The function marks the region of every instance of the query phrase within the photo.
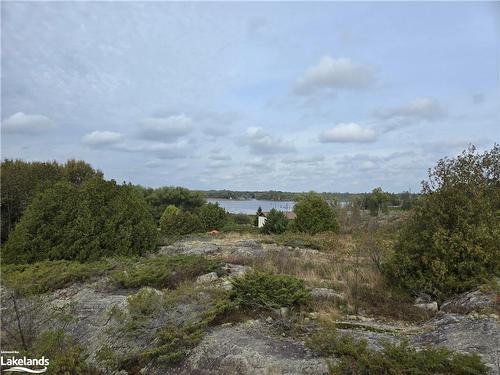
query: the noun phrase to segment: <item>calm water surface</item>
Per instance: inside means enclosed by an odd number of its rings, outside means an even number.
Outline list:
[[[281,211],[292,211],[295,202],[291,201],[283,201],[261,200],[240,200],[218,199],[206,199],[210,202],[213,203],[217,202],[222,207],[231,213],[255,214],[259,206],[261,207],[263,211],[269,211],[274,208]]]

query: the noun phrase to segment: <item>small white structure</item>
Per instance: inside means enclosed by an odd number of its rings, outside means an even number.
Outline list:
[[[261,213],[258,217],[258,228],[262,228],[264,225],[267,219],[267,217],[263,214],[265,213]]]

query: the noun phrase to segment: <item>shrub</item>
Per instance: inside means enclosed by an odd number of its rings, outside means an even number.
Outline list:
[[[473,355],[454,353],[445,348],[433,349],[429,348],[419,351],[412,347],[405,341],[398,345],[389,343],[383,343],[383,350],[380,352],[369,349],[366,340],[357,340],[350,335],[341,334],[333,327],[325,327],[315,333],[306,341],[306,345],[313,350],[324,356],[329,356],[333,355],[339,359],[330,369],[332,374],[371,375],[401,374],[424,375],[430,374],[457,375],[471,375],[488,374],[489,370],[477,354]]]
[[[249,215],[241,213],[237,214],[234,214],[230,213],[229,216],[230,220],[236,224],[241,224],[239,225],[248,224],[253,224],[253,215]]]
[[[267,234],[278,234],[283,233],[287,229],[287,225],[288,221],[284,213],[273,208],[268,214],[264,225],[261,229],[261,232]]]
[[[300,197],[294,207],[294,211],[297,215],[294,226],[296,231],[314,234],[327,231],[338,231],[338,225],[334,209],[317,193],[311,192]]]
[[[39,357],[43,356],[49,359],[50,363],[48,367],[49,374],[63,375],[67,374],[84,375],[98,374],[98,371],[85,363],[86,355],[81,345],[71,338],[66,336],[62,329],[44,331],[37,339],[27,354],[28,357]]]
[[[238,305],[250,309],[273,309],[283,307],[289,307],[298,306],[307,302],[310,296],[304,285],[304,281],[288,275],[275,275],[259,272],[251,272],[242,277],[232,280],[233,288],[230,293],[230,299]]]
[[[243,233],[249,233],[256,234],[259,232],[258,228],[251,224],[243,224],[227,223],[221,230],[221,232],[226,232],[224,233],[230,232],[234,232],[242,234]]]
[[[198,216],[188,211],[184,211],[179,209],[174,206],[168,206],[165,211],[160,220],[160,227],[162,232],[166,235],[183,235],[202,231],[203,226]]]
[[[202,226],[205,231],[215,230],[219,230],[226,224],[228,217],[227,213],[224,208],[220,207],[217,203],[207,203],[199,209],[198,213]]]
[[[160,309],[162,297],[161,293],[154,289],[148,287],[142,289],[135,294],[131,295],[127,297],[127,304],[128,310],[130,314],[133,319],[139,319],[145,317],[150,317]]]
[[[59,181],[67,181],[73,184],[78,185],[87,180],[96,177],[102,178],[102,172],[93,169],[89,164],[82,161],[69,160],[64,164],[60,164],[56,162],[28,162],[21,160],[11,160],[7,159],[1,162],[1,181],[2,185],[1,208],[1,241],[3,242],[7,239],[10,232],[21,218],[25,209],[37,194]]]
[[[500,214],[500,145],[495,145],[493,149],[483,154],[477,154],[474,148],[465,151],[455,159],[441,159],[434,169],[429,171],[429,180],[424,182],[421,197],[415,203],[415,210],[403,228],[395,247],[395,253],[387,267],[387,273],[394,282],[415,293],[425,292],[439,299],[470,289],[500,270]]]
[[[159,289],[168,288],[175,288],[179,283],[187,280],[191,280],[200,275],[215,271],[219,269],[220,265],[217,261],[208,259],[200,255],[179,255],[177,256],[168,256],[151,258],[129,259],[127,267],[121,266],[126,270],[119,270],[111,273],[110,279],[120,287],[129,288],[135,288],[147,286]]]
[[[31,263],[47,259],[54,260],[63,259],[67,260],[90,261],[99,259],[106,256],[123,255],[141,255],[156,248],[157,229],[144,201],[135,194],[129,186],[120,186],[113,181],[107,182],[97,177],[76,186],[66,182],[60,182],[37,195],[27,208],[22,218],[11,234],[2,252],[2,260],[6,263]]]
[[[38,294],[62,288],[76,282],[84,282],[92,277],[101,275],[111,266],[104,261],[88,263],[81,263],[73,261],[57,260],[59,261],[44,261],[32,264],[14,265],[6,265],[2,267],[2,283],[12,288],[22,295]]]

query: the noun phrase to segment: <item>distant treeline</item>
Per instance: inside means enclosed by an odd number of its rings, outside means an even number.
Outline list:
[[[224,199],[245,200],[250,199],[284,201],[294,201],[305,193],[276,191],[243,191],[221,190],[208,190],[199,192],[203,193],[207,198],[218,199]],[[328,192],[322,192],[321,194],[323,198],[329,201],[344,202],[358,202],[361,206],[370,193],[350,193]],[[401,206],[405,200],[410,200],[418,195],[417,194],[406,192],[402,192],[400,193],[387,193],[388,197],[388,204],[392,206]]]

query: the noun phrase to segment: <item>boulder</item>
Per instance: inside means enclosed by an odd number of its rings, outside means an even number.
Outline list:
[[[417,303],[413,305],[417,307],[419,308],[433,312],[437,312],[439,310],[438,303],[434,301],[433,302],[427,303]]]
[[[336,299],[341,300],[345,300],[345,298],[344,294],[340,293],[328,288],[312,288],[310,292],[312,297],[315,299],[322,300],[332,300]]]
[[[197,283],[200,284],[208,284],[218,280],[218,276],[216,272],[210,272],[210,273],[199,276],[196,280]]]

